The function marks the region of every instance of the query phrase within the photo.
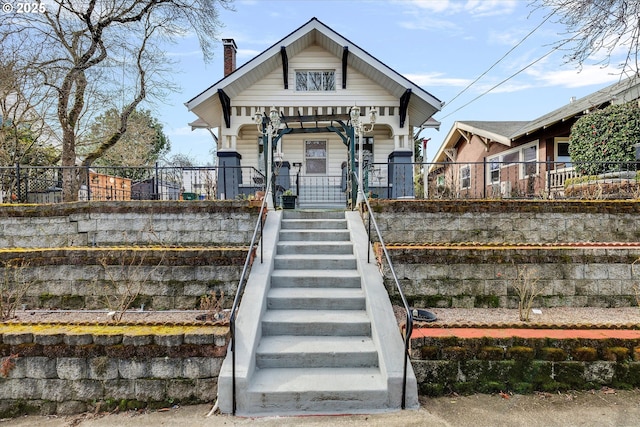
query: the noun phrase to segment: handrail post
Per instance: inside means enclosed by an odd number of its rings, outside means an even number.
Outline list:
[[[367,263],[370,263],[370,253],[373,245],[371,241],[371,214],[369,209],[368,212],[368,234],[367,232],[368,240],[368,244],[367,259]]]
[[[401,408],[406,409],[406,397],[407,377],[408,365],[410,358],[410,353],[409,349],[411,336],[413,327],[413,316],[405,296],[401,287],[382,236],[372,211],[368,198],[364,197],[364,201],[369,215],[369,228],[372,222],[376,231],[379,241],[381,247],[388,265],[390,273],[397,289],[406,312],[406,321],[404,343],[404,359],[403,372],[402,391]]]
[[[231,356],[232,360],[232,415],[236,415],[237,406],[236,391],[236,353],[235,349],[236,337],[236,332],[235,325],[236,315],[240,302],[241,296],[244,290],[247,273],[250,265],[251,255],[256,243],[258,230],[260,230],[261,246],[261,262],[262,264],[263,252],[262,246],[263,244],[263,237],[264,223],[262,215],[266,210],[267,197],[265,196],[261,204],[258,219],[255,225],[252,237],[249,245],[249,249],[246,256],[243,269],[238,284],[237,290],[229,316]]]

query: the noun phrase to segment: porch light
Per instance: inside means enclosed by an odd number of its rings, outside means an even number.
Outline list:
[[[263,127],[263,116],[261,112],[256,112],[254,116],[254,121],[258,128],[259,133],[267,137],[267,142],[264,148],[267,159],[266,171],[267,183],[266,187],[267,209],[274,209],[272,187],[273,183],[271,179],[273,158],[273,138],[278,135],[279,128],[281,123],[279,112],[275,107],[271,107],[269,114],[269,121],[266,126]],[[281,153],[279,153],[280,159],[281,157]]]
[[[372,106],[369,111],[369,123],[362,122],[360,116],[360,108],[354,105],[350,112],[351,124],[358,135],[359,144],[358,165],[358,190],[357,194],[356,207],[360,208],[360,204],[364,201],[363,174],[363,133],[371,132],[374,128],[374,125],[377,119],[377,110]]]

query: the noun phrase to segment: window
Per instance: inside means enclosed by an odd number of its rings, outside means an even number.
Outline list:
[[[305,141],[305,154],[306,174],[326,174],[327,149],[326,148],[327,144],[326,141]]]
[[[493,160],[491,161],[490,162],[490,183],[496,183],[500,181],[500,164],[497,160]]]
[[[335,91],[335,71],[320,71],[310,70],[308,71],[296,71],[296,91]]]
[[[530,175],[534,175],[538,173],[538,141],[513,149],[492,157],[486,158],[489,165],[489,171],[487,179],[489,184],[500,183],[501,173],[501,168],[513,167],[515,165],[520,165],[519,169],[520,180]]]
[[[374,141],[373,137],[363,137],[363,165],[365,166],[374,162],[373,155],[373,145]],[[356,162],[359,158],[359,148],[360,150],[359,138],[360,137],[356,136],[355,156]]]
[[[470,171],[470,167],[471,166],[467,165],[460,168],[460,178],[461,188],[463,189],[470,188],[471,184]]]
[[[265,173],[265,167],[264,148],[263,139],[262,137],[258,137],[258,170],[263,173]]]
[[[522,151],[524,164],[523,165],[523,174],[525,177],[537,174],[537,148],[535,145],[523,149]]]
[[[555,138],[555,161],[561,163],[565,163],[564,167],[572,167],[571,158],[569,152],[569,142],[568,138]],[[557,167],[563,167],[561,164]]]

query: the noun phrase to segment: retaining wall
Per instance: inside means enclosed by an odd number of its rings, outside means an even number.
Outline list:
[[[86,411],[102,411],[165,407],[177,404],[215,402],[217,390],[217,378],[226,349],[228,328],[213,326],[148,327],[136,326],[103,327],[24,325],[6,324],[1,327],[3,333],[0,348],[0,419],[25,414],[73,414]]]
[[[423,307],[496,307],[517,308],[518,297],[515,288],[520,272],[542,290],[538,304],[544,307],[567,306],[621,307],[637,305],[636,289],[640,289],[640,267],[633,263],[640,259],[640,221],[640,203],[633,201],[460,201],[373,201],[372,208],[405,294],[412,305]],[[391,294],[395,294],[393,279],[385,267],[385,283]],[[616,245],[600,245],[604,242],[616,242]]]
[[[640,288],[640,266],[633,263],[640,258],[640,248],[612,248],[514,247],[469,246],[449,247],[440,246],[412,247],[392,247],[388,248],[395,270],[406,297],[411,304],[418,307],[465,308],[518,308],[518,298],[515,286],[527,281],[542,291],[537,298],[537,307],[625,307],[637,305],[636,293]],[[385,267],[385,284],[393,296],[396,292],[392,277]]]
[[[26,288],[26,293],[21,302],[28,309],[112,309],[115,294],[129,294],[135,298],[130,307],[156,310],[179,309],[195,309],[199,307],[200,298],[213,292],[226,294],[225,306],[229,306],[233,300],[248,250],[242,247],[220,248],[211,247],[191,248],[162,248],[78,248],[56,249],[24,249],[16,251],[0,251],[0,267],[7,264],[16,266],[3,269],[14,279],[15,286]]]
[[[487,393],[507,392],[528,393],[535,391],[556,392],[585,389],[599,389],[604,386],[631,390],[640,386],[640,339],[589,339],[579,338],[563,339],[541,338],[493,338],[465,339],[452,337],[412,339],[412,363],[418,382],[420,395],[437,396],[453,392],[462,393],[480,392]]]
[[[524,200],[422,201],[371,200],[371,206],[386,243],[447,243],[466,242],[489,243],[520,243],[595,242],[640,242],[640,222],[636,220],[640,214],[640,203],[636,201],[596,201],[568,200],[558,201],[544,200],[530,201]]]
[[[128,201],[124,202],[84,202],[48,205],[0,205],[0,248],[32,248],[95,247],[133,245],[209,246],[233,246],[246,245],[250,241],[257,218],[259,209],[248,205],[247,201]]]

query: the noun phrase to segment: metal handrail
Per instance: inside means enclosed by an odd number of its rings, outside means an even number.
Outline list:
[[[406,404],[406,395],[407,375],[408,365],[410,358],[409,348],[413,325],[413,315],[409,307],[408,303],[400,285],[387,250],[367,197],[362,197],[366,205],[368,214],[368,228],[367,233],[369,246],[371,243],[371,224],[373,223],[376,232],[391,273],[397,290],[400,296],[406,312],[406,321],[404,343],[404,352],[403,379],[401,408],[405,410]],[[370,251],[368,247],[367,262],[370,262]],[[358,182],[356,173],[352,172],[355,182]]]
[[[265,211],[267,199],[266,194],[262,202],[258,219],[256,223],[243,269],[239,282],[237,290],[231,310],[229,322],[230,328],[230,341],[232,357],[232,413],[235,417],[236,411],[236,364],[235,341],[236,343],[235,327],[236,315],[246,284],[248,270],[251,259],[251,254],[256,243],[256,239],[258,235],[258,230],[260,230],[260,248],[261,252],[260,257],[260,262],[263,263],[263,226],[264,228],[263,213]]]

